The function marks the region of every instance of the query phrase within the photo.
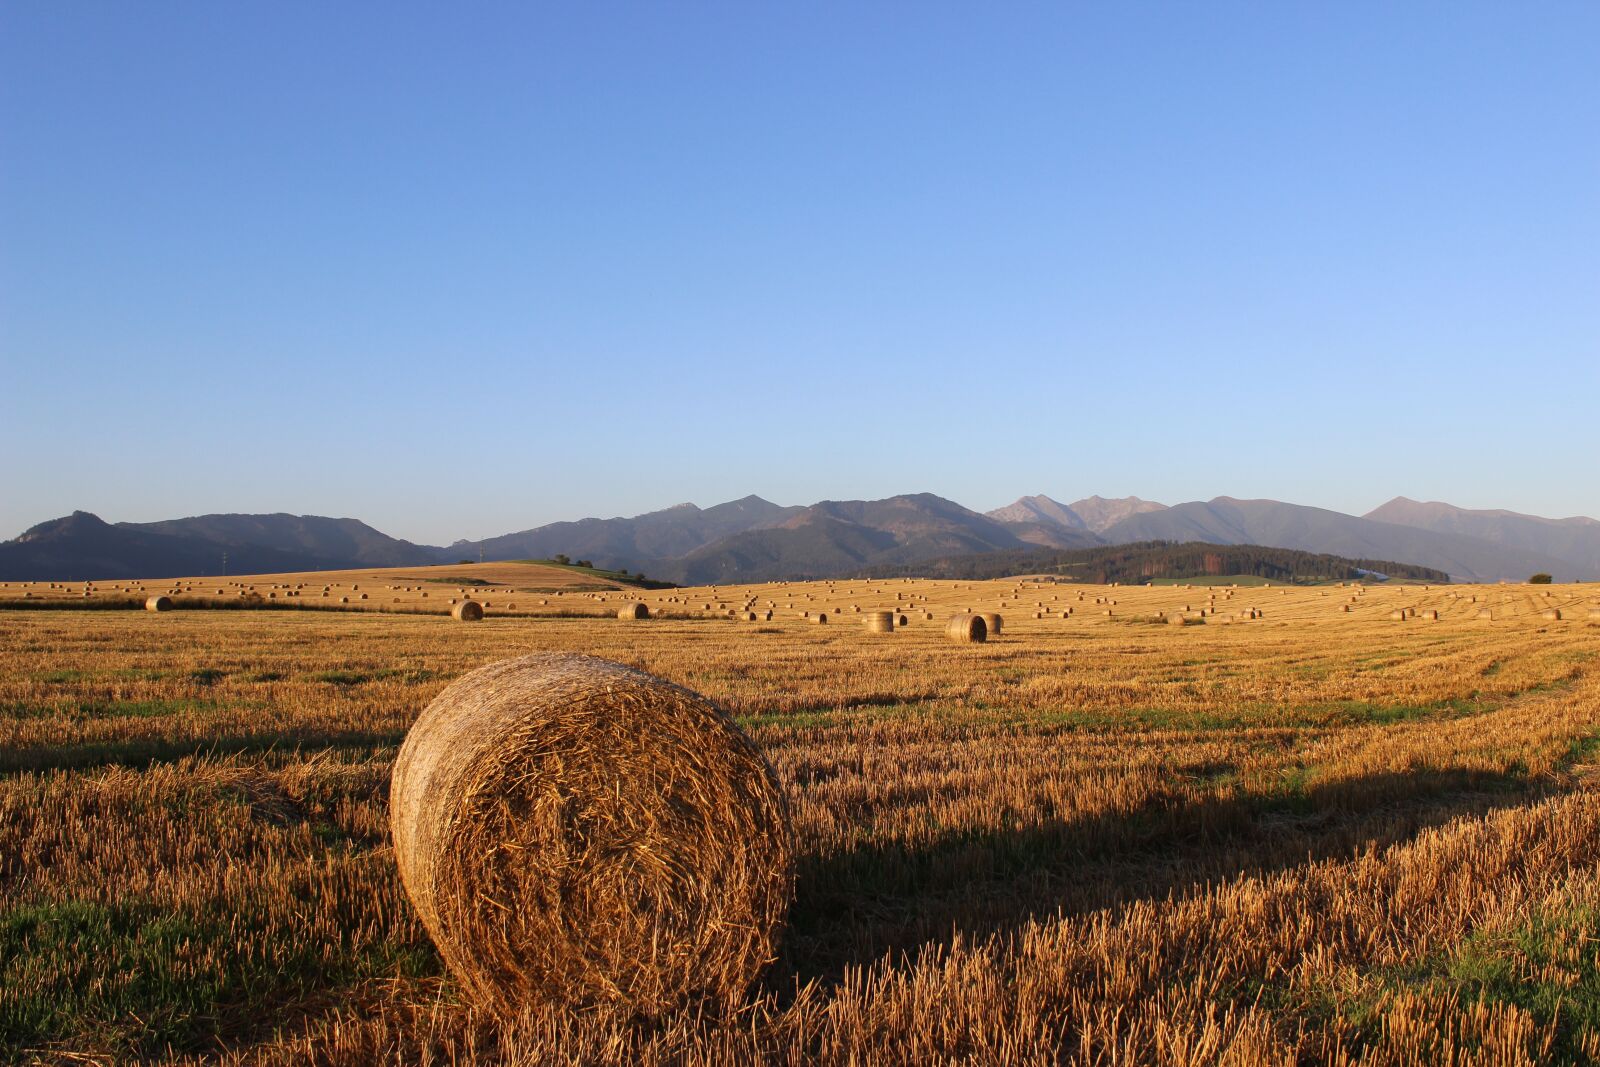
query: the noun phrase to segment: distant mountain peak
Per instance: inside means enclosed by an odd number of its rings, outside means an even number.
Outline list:
[[[1013,503],[986,513],[988,517],[1005,523],[1043,523],[1070,529],[1086,529],[1085,521],[1069,507],[1043,494],[1022,497]]]
[[[1134,496],[1119,498],[1106,498],[1094,495],[1075,502],[1068,506],[1082,521],[1085,526],[1096,533],[1101,533],[1117,523],[1136,515],[1167,510],[1166,505]]]

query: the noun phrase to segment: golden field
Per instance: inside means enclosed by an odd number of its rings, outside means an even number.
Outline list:
[[[1422,1064],[1583,1062],[1600,1054],[1600,738],[1600,599],[1585,586],[1094,587],[1036,582],[825,582],[650,591],[583,591],[573,575],[489,565],[174,582],[6,585],[0,594],[0,1058],[81,1063],[157,1059],[284,1063],[412,1062]],[[736,715],[773,762],[791,803],[799,852],[797,891],[783,953],[740,1015],[640,1021],[540,1009],[500,1022],[463,1005],[399,886],[386,829],[389,767],[409,723],[444,685],[473,666],[534,650],[589,651],[704,692]],[[1004,632],[984,645],[946,641],[942,621],[957,610],[1000,611]],[[173,591],[179,611],[85,610],[89,602]],[[449,600],[470,595],[490,606],[481,624],[448,619]],[[856,610],[905,613],[904,630],[867,633]],[[248,583],[276,610],[183,610],[247,598]],[[658,618],[621,622],[616,607],[637,598]]]

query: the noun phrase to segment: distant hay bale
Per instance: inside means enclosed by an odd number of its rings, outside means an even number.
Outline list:
[[[739,614],[739,618],[743,621],[752,622],[756,622],[758,618],[756,613],[752,611],[745,611]]]
[[[954,616],[947,622],[945,630],[946,636],[956,641],[977,643],[986,642],[988,635],[988,628],[984,616],[971,613],[963,613]]]
[[[924,612],[924,621],[933,621],[935,616],[932,612]]]
[[[904,614],[901,614],[896,617],[896,625],[902,627],[908,625],[909,620],[908,616]]]
[[[1476,618],[1480,620],[1492,620],[1493,617],[1492,610],[1488,608],[1483,608],[1477,612]]]
[[[826,612],[820,612],[814,616],[810,616],[810,621],[814,624],[824,625],[828,623],[828,616]]]
[[[1390,613],[1390,620],[1403,621],[1407,616],[1405,610],[1397,610]]]
[[[495,663],[467,674],[441,692],[410,729],[394,764],[390,809],[396,861],[404,886],[445,961],[472,999],[508,1016],[536,1003],[622,1007],[648,1017],[693,1005],[735,1006],[776,953],[793,888],[792,832],[783,795],[769,764],[722,710],[700,695],[622,665],[581,655],[545,653]]]
[[[864,628],[870,632],[881,633],[892,633],[895,628],[895,617],[893,613],[886,611],[877,611],[864,614],[863,618]]]
[[[1422,612],[1420,617],[1424,620],[1431,621],[1436,621],[1440,618],[1438,610],[1428,610]]]
[[[1003,617],[997,613],[982,613],[981,617],[986,626],[986,638],[1001,635],[1003,624]]]
[[[167,595],[157,595],[146,598],[145,610],[152,612],[165,612],[174,609],[174,601]]]
[[[617,618],[621,620],[640,620],[649,618],[649,609],[643,602],[631,602],[620,607],[617,612]]]
[[[1541,613],[1542,618],[1547,621],[1560,621],[1563,617],[1562,611],[1558,608],[1550,608]]]
[[[456,604],[451,608],[451,616],[458,621],[481,621],[484,616],[483,606],[475,601],[468,599]]]

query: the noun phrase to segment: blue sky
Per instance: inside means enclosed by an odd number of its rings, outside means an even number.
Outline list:
[[[10,2],[0,15],[0,537],[79,507],[122,521],[230,510],[356,515],[395,535],[435,542],[755,492],[784,504],[930,490],[983,510],[1024,495],[1264,496],[1361,512],[1396,494],[1557,515],[1600,512],[1600,5],[1574,4],[705,5],[77,4]]]

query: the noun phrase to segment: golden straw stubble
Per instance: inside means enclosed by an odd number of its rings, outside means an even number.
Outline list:
[[[441,692],[411,728],[396,760],[391,790],[391,823],[401,880],[447,964],[473,999],[503,1014],[515,1014],[535,1001],[581,1006],[615,1004],[652,1016],[689,1004],[734,1008],[776,952],[793,889],[792,841],[786,802],[768,762],[722,710],[689,690],[616,663],[577,654],[543,653],[495,663],[467,674]]]

